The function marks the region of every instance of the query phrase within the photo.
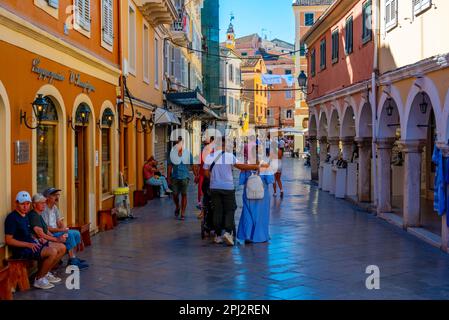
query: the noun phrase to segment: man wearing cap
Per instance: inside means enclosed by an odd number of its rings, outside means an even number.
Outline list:
[[[72,230],[66,227],[60,214],[57,204],[59,201],[61,189],[50,188],[45,190],[43,195],[46,199],[47,206],[42,214],[42,217],[48,227],[48,231],[50,231],[54,236],[58,238],[65,234],[68,236],[65,242],[65,245],[69,256],[68,265],[76,265],[80,269],[84,269],[88,267],[84,260],[78,259],[75,254],[74,249],[77,245],[81,243],[81,236],[78,230]]]
[[[38,260],[41,262],[33,285],[37,288],[44,289],[49,289],[55,287],[51,282],[56,283],[62,280],[54,276],[49,278],[49,271],[59,262],[61,257],[58,252],[54,247],[50,247],[47,241],[33,239],[29,220],[27,215],[30,210],[31,198],[28,192],[22,191],[17,194],[16,199],[16,209],[6,217],[5,224],[5,241],[12,251],[12,258],[17,259]]]

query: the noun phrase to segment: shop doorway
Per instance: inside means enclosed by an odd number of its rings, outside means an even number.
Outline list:
[[[87,135],[87,127],[81,126],[76,126],[75,139],[75,224],[80,225],[85,224],[88,220],[87,212],[88,194],[88,187],[87,183],[88,169]]]

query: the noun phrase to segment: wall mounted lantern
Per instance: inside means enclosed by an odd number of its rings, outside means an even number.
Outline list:
[[[302,70],[298,76],[297,81],[298,81],[299,89],[302,92],[307,95],[308,95],[312,94],[315,89],[315,88],[319,86],[312,84],[312,90],[309,92],[307,92],[307,88],[308,78],[304,71]]]
[[[387,114],[390,118],[393,114],[394,108],[393,104],[393,100],[390,96],[387,100],[388,101],[388,105],[386,109],[387,113]]]
[[[104,110],[103,114],[102,119],[97,121],[97,127],[101,129],[102,127],[111,128],[113,124],[114,120],[114,114],[110,108],[108,108]]]
[[[422,98],[422,102],[419,104],[420,110],[422,114],[426,114],[427,113],[428,103],[426,101],[425,97],[425,93],[423,92],[421,92]]]
[[[32,102],[33,113],[37,121],[37,125],[35,126],[30,125],[27,120],[27,116],[26,112],[21,110],[20,113],[20,121],[21,125],[23,123],[28,128],[33,130],[36,129],[41,126],[41,123],[45,116],[46,116],[49,104],[49,103],[43,95],[44,94],[38,94],[37,98]]]
[[[75,119],[71,118],[71,116],[68,120],[68,123],[72,129],[74,131],[76,131],[81,130],[76,128],[78,126],[84,127],[88,125],[89,123],[89,117],[91,112],[89,107],[85,104],[83,102],[78,108],[76,112]]]

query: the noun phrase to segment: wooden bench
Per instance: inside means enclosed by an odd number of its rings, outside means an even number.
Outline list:
[[[69,226],[69,229],[79,231],[81,235],[81,242],[78,247],[78,251],[83,251],[86,246],[90,246],[91,245],[90,228],[90,223],[86,223],[88,224],[77,225]]]
[[[7,266],[2,269],[0,269],[0,300],[12,300],[13,298],[12,292],[12,288],[10,284],[10,268],[8,264]]]
[[[29,274],[28,270],[31,270],[36,267],[37,261],[32,260],[14,259],[6,259],[5,261],[9,269],[9,285],[12,290],[16,290],[17,288],[21,291],[25,291],[30,289]]]

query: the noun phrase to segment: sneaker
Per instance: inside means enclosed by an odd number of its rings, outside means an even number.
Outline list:
[[[50,272],[48,272],[46,276],[46,277],[49,282],[54,284],[57,283],[61,282],[63,280],[60,278],[55,276]]]
[[[39,279],[35,279],[33,286],[36,288],[43,289],[45,290],[48,289],[54,288],[54,285],[50,283],[47,277],[43,277]]]
[[[81,270],[88,268],[89,266],[88,264],[80,262],[77,258],[71,258],[70,260],[69,258],[68,265],[78,266],[77,267]]]
[[[185,216],[183,215],[179,218],[181,221],[185,221]]]
[[[223,238],[220,236],[215,235],[214,242],[214,243],[218,244],[222,244],[223,242]]]
[[[280,196],[282,199],[284,197],[284,193],[285,192],[281,191]]]
[[[160,198],[166,198],[169,196],[167,194],[164,194],[160,195]]]
[[[168,194],[173,193],[173,191],[172,190],[168,188],[165,192]]]
[[[180,209],[176,209],[175,212],[175,218],[179,218],[178,217],[180,214]]]
[[[234,241],[233,237],[230,233],[226,232],[225,232],[223,236],[223,239],[225,243],[229,246],[234,246]]]
[[[273,196],[276,197],[277,195],[276,191],[275,193],[274,191]]]

